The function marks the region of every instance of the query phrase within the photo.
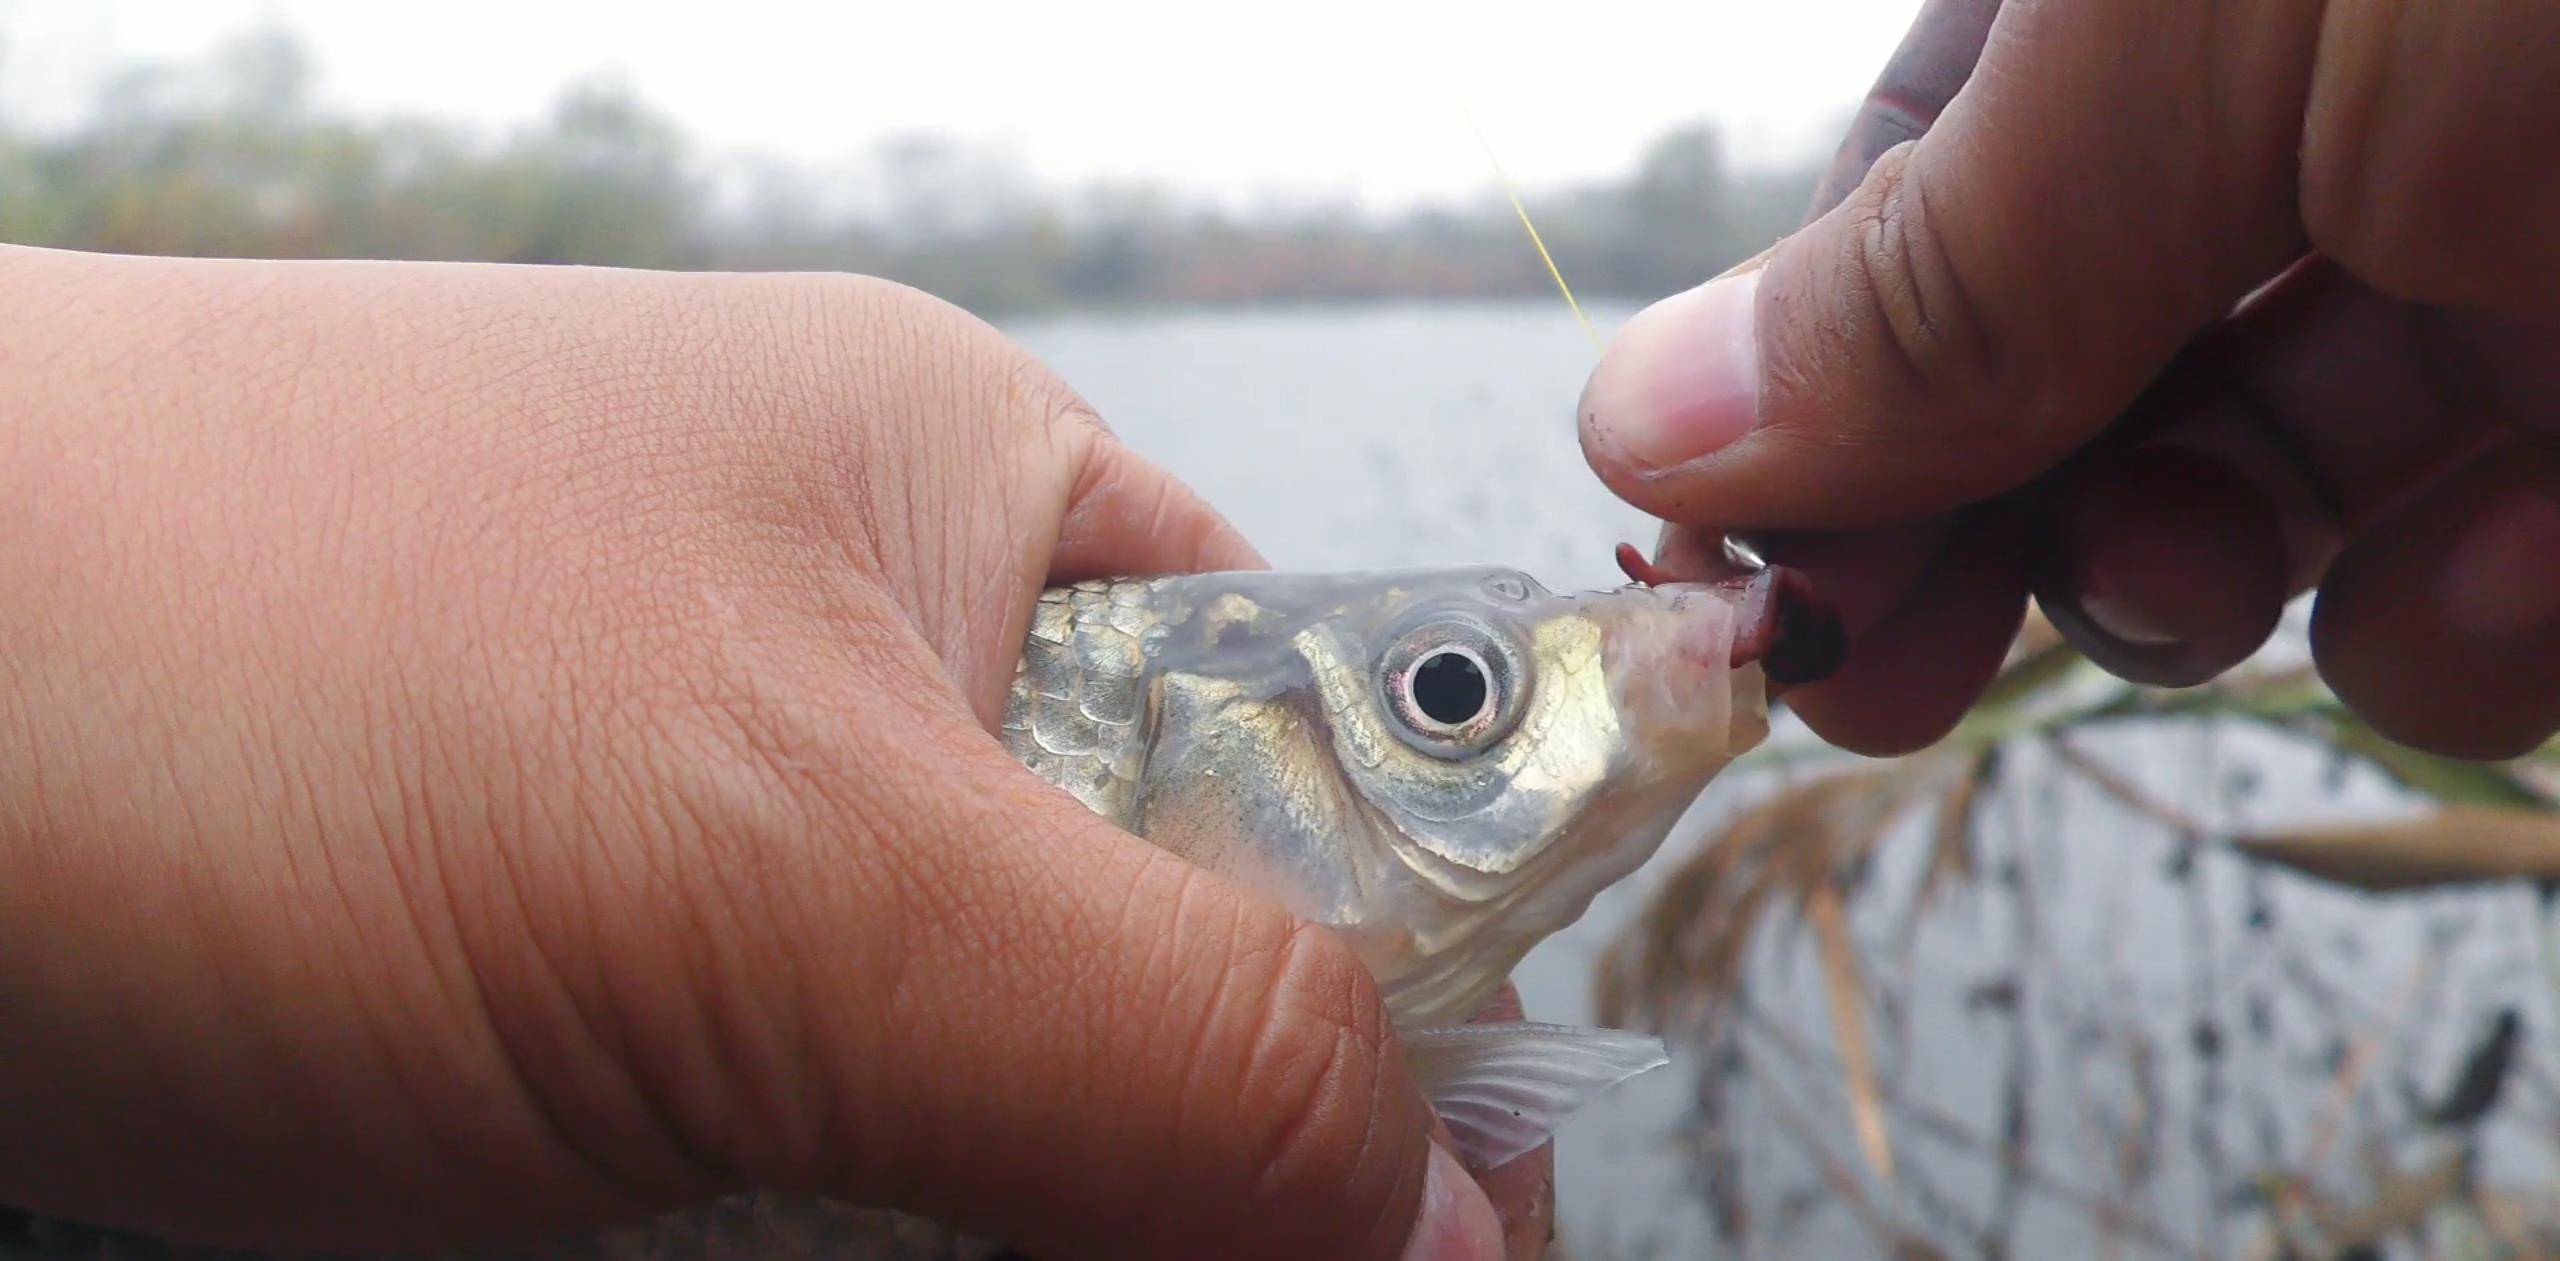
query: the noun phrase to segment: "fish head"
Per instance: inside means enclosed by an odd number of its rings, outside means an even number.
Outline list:
[[[1752,594],[1743,588],[1679,585],[1557,595],[1516,570],[1482,568],[1390,577],[1299,628],[1292,639],[1318,706],[1329,759],[1360,808],[1343,814],[1344,842],[1375,847],[1355,925],[1401,1019],[1453,1019],[1492,991],[1530,946],[1580,917],[1594,896],[1643,864],[1717,772],[1767,734],[1763,670],[1735,653],[1755,640]]]
[[[1714,588],[1636,588],[1584,595],[1555,595],[1516,571],[1492,570],[1398,583],[1381,594],[1377,607],[1351,606],[1300,635],[1343,771],[1394,829],[1419,868],[1447,871],[1456,882],[1518,878],[1562,851],[1597,849],[1628,822],[1692,800],[1718,768],[1766,733],[1759,670],[1729,664],[1739,625],[1738,605]]]

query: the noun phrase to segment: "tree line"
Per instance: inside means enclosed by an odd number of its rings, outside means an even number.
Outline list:
[[[1536,296],[1552,286],[1508,206],[1495,198],[1380,217],[1339,210],[1230,212],[1149,187],[1042,189],[990,154],[944,138],[906,137],[879,144],[854,171],[824,172],[711,152],[630,91],[604,82],[571,86],[539,121],[496,139],[436,119],[347,117],[316,105],[308,54],[287,35],[246,39],[197,64],[132,68],[105,83],[74,125],[37,131],[0,121],[0,241],[120,252],[277,258],[350,257],[590,264],[681,269],[841,269],[897,278],[986,314],[1132,305]],[[1743,170],[1724,160],[1712,130],[1694,125],[1661,136],[1625,177],[1535,197],[1530,209],[1577,289],[1594,296],[1649,297],[1687,286],[1762,248],[1795,225],[1820,169],[1817,161]]]

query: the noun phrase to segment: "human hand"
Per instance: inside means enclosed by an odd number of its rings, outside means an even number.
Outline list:
[[[1855,645],[1845,670],[1789,699],[1818,733],[1852,750],[1904,752],[1944,734],[1994,674],[2032,592],[2058,627],[2097,662],[2133,681],[2191,685],[2238,663],[2266,639],[2290,595],[2318,587],[2311,640],[2320,671],[2338,694],[2389,737],[2442,753],[2486,759],[2531,749],[2560,721],[2560,238],[2548,229],[2560,207],[2560,8],[2519,0],[2462,5],[2148,0],[1932,0],[1868,101],[1813,224],[1733,274],[1649,308],[1623,330],[1585,391],[1579,419],[1591,464],[1622,497],[1670,521],[1660,567],[1678,577],[1713,570],[1722,531],[1750,532],[1771,556],[1812,572],[1841,607]]]
[[[564,1230],[756,1185],[923,1211],[1050,1256],[1491,1257],[1487,1200],[1442,1153],[1364,969],[1339,941],[1105,824],[1010,760],[990,736],[1040,587],[1082,575],[1252,566],[1252,551],[1186,489],[1118,444],[1057,380],[983,324],[906,289],[842,277],[697,277],[544,269],[123,259],[8,249],[0,259],[0,1028],[0,1203],[186,1237],[284,1248],[422,1248]],[[1509,1206],[1544,1246],[1543,1156],[1506,1171]]]

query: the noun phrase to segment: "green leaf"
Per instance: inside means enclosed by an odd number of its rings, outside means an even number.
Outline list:
[[[2552,810],[2554,799],[2506,764],[2462,761],[2424,753],[2393,742],[2363,722],[2333,696],[2310,669],[2306,668],[2180,691],[2129,688],[2075,716],[2075,724],[2141,718],[2223,718],[2256,723],[2338,750],[2371,766],[2400,785],[2443,804]]]
[[[2058,641],[2030,653],[2002,671],[1986,689],[1976,706],[1976,712],[2004,710],[2033,700],[2054,690],[2063,683],[2085,673],[2086,659],[2066,642]]]
[[[2286,724],[2297,727],[2312,726],[2334,746],[2369,763],[2405,787],[2447,805],[2501,807],[2547,813],[2554,807],[2550,796],[2499,764],[2461,761],[2422,753],[2393,742],[2341,711],[2342,716],[2312,723]]]

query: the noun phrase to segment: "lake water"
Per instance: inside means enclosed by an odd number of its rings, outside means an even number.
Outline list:
[[[2078,750],[2197,821],[2198,837],[2131,809],[2033,747],[2013,751],[1978,809],[1974,873],[1923,910],[1914,898],[1932,833],[1924,819],[1899,827],[1862,870],[1849,922],[1868,981],[1891,1175],[1861,1156],[1813,946],[1791,915],[1771,916],[1751,951],[1743,1013],[1576,1122],[1559,1142],[1561,1241],[1573,1259],[1750,1256],[2273,1256],[2264,1174],[2302,1175],[2330,1227],[2406,1170],[2469,1147],[2484,1212],[2436,1212],[2425,1255],[2481,1255],[2460,1240],[2523,1235],[2550,1219],[2560,1102],[2545,1047],[2553,994],[2538,903],[2528,890],[2490,889],[2376,899],[2239,861],[2211,838],[2253,826],[2403,813],[2415,807],[2370,770],[2255,730],[2157,724],[2088,735]],[[1557,303],[1165,315],[1017,323],[1009,329],[1080,389],[1122,436],[1203,491],[1281,568],[1336,569],[1499,561],[1561,588],[1616,585],[1615,542],[1651,543],[1652,525],[1601,489],[1578,454],[1571,408],[1596,354]],[[1589,1020],[1594,964],[1713,825],[1786,780],[1774,770],[1724,779],[1658,860],[1530,958],[1518,978],[1533,1016]],[[2496,1010],[2522,1015],[2525,1050],[2489,1116],[2476,1126],[2423,1126]]]

